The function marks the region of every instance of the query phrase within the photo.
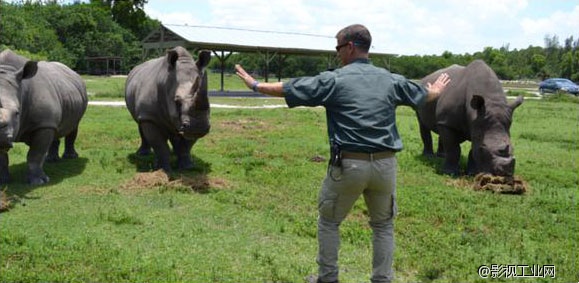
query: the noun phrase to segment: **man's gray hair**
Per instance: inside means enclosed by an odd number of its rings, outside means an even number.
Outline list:
[[[371,45],[372,38],[368,29],[364,26],[360,24],[353,24],[342,29],[336,34],[336,38],[339,42],[343,43],[351,41],[354,45],[367,52],[368,52]]]

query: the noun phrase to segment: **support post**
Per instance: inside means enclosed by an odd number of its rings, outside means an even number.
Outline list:
[[[278,82],[280,82],[282,78],[282,66],[284,65],[286,58],[287,60],[288,55],[279,55],[278,58],[278,72],[277,74]]]
[[[224,75],[225,65],[225,61],[231,56],[232,52],[229,52],[226,56],[223,50],[221,50],[221,54],[219,54],[214,50],[213,49],[213,54],[219,59],[220,63],[220,91],[223,92],[224,90]]]
[[[270,64],[272,60],[276,57],[277,53],[277,51],[275,52],[270,56],[269,50],[266,50],[265,54],[259,51],[257,52],[261,55],[264,56],[265,68],[264,77],[264,81],[267,82],[268,82],[269,70]]]

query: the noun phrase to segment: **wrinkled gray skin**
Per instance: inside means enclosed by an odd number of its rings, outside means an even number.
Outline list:
[[[127,78],[125,92],[125,97],[127,108],[138,125],[141,138],[141,145],[136,154],[141,155],[149,154],[152,146],[156,159],[156,167],[168,172],[172,171],[169,162],[171,153],[167,141],[171,142],[174,152],[177,157],[179,169],[189,169],[193,167],[190,152],[195,142],[209,132],[210,128],[209,118],[210,108],[207,92],[207,77],[204,70],[210,60],[210,51],[200,51],[196,62],[187,50],[181,47],[177,47],[168,51],[165,56],[150,60],[139,65],[132,69]]]
[[[18,55],[9,50],[5,50],[0,55],[0,183],[5,184],[9,182],[10,178],[8,167],[9,163],[8,152],[15,142],[23,142],[29,146],[27,157],[27,180],[29,184],[40,185],[49,182],[49,178],[43,170],[45,160],[58,160],[59,138],[65,137],[65,150],[62,158],[74,158],[79,157],[73,145],[78,131],[78,125],[87,107],[88,101],[85,84],[81,77],[63,64],[56,62],[34,62]]]
[[[452,80],[438,99],[428,103],[417,112],[420,126],[421,137],[424,145],[423,155],[433,155],[431,130],[439,134],[439,144],[438,155],[444,157],[443,174],[460,175],[459,163],[461,154],[460,144],[467,140],[471,141],[471,149],[468,156],[467,174],[488,173],[501,176],[512,176],[515,168],[515,158],[513,154],[513,146],[510,139],[510,130],[513,112],[523,101],[522,95],[508,105],[500,82],[493,70],[481,60],[475,60],[465,67],[456,65],[437,71],[425,77],[422,81],[424,85],[428,82],[433,83],[441,72],[447,72]]]

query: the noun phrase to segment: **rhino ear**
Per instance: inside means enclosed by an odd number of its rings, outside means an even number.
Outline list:
[[[482,96],[478,95],[473,95],[473,96],[470,102],[470,106],[474,109],[476,110],[480,110],[484,108],[485,103],[485,99]]]
[[[177,61],[179,56],[176,50],[174,49],[170,49],[172,50],[167,51],[166,57],[169,64],[171,68],[174,68],[176,64],[176,60]]]
[[[32,77],[36,75],[38,69],[37,62],[35,61],[27,61],[24,66],[23,68],[19,69],[16,73],[16,77],[18,80],[27,79]]]
[[[199,70],[204,69],[209,63],[211,58],[211,54],[210,51],[206,50],[201,50],[198,55],[198,60],[197,58],[196,64]]]

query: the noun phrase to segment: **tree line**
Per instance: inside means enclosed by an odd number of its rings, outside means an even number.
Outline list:
[[[91,0],[87,3],[75,2],[66,5],[57,0],[34,1],[24,0],[10,3],[0,0],[0,49],[10,48],[31,59],[60,61],[82,74],[90,70],[91,58],[119,57],[123,59],[117,71],[125,74],[133,67],[148,58],[142,58],[141,40],[160,25],[159,21],[149,18],[143,10],[148,0]],[[561,42],[557,35],[545,35],[543,47],[533,46],[523,49],[511,49],[506,45],[499,48],[487,47],[473,54],[454,54],[447,51],[440,55],[384,56],[372,57],[373,63],[410,78],[420,78],[436,70],[454,64],[465,65],[476,59],[481,59],[488,63],[502,80],[540,80],[550,77],[563,77],[579,82],[579,38],[570,36]],[[328,68],[328,59],[323,56],[289,56],[279,60],[271,60],[268,72],[286,77],[314,75]],[[240,63],[249,69],[261,73],[265,72],[265,64],[258,54],[250,53],[232,54],[225,64],[226,70],[233,71],[233,64]],[[220,63],[216,60],[212,60],[209,68],[220,69]]]

